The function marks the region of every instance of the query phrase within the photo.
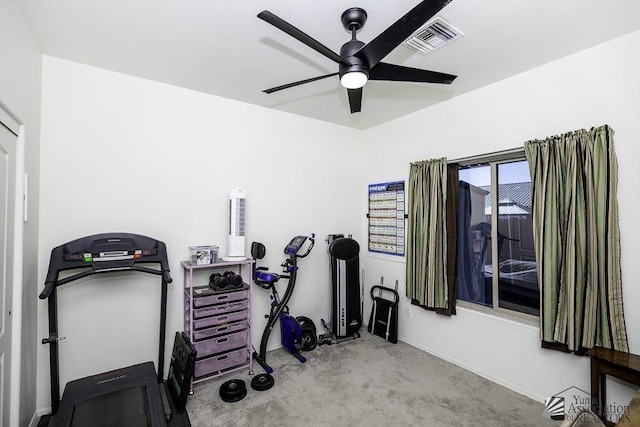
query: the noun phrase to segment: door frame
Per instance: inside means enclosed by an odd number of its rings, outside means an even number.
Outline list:
[[[8,249],[13,250],[12,277],[13,288],[11,306],[12,317],[11,334],[11,365],[9,379],[11,393],[6,399],[8,404],[5,409],[9,410],[10,425],[19,425],[21,393],[21,380],[22,372],[21,359],[23,300],[23,262],[25,208],[27,202],[26,198],[27,192],[25,186],[25,127],[6,105],[0,101],[0,126],[4,126],[16,135],[14,207],[13,240],[13,247]]]

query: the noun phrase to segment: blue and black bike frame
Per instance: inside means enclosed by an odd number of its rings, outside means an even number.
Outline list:
[[[269,272],[266,267],[255,267],[253,273],[253,281],[259,286],[272,292],[270,314],[266,316],[268,320],[262,335],[259,353],[254,348],[253,359],[261,365],[267,374],[272,374],[273,368],[266,363],[267,344],[272,330],[278,320],[280,321],[282,345],[303,364],[308,359],[299,352],[303,345],[303,330],[299,322],[289,314],[288,303],[293,293],[296,282],[298,267],[298,259],[306,257],[311,251],[315,242],[315,234],[309,236],[295,236],[283,250],[287,257],[281,265],[283,274]],[[254,241],[251,248],[252,257],[256,260],[262,259],[266,252],[264,245]],[[275,285],[281,278],[289,281],[287,287],[281,299]],[[308,239],[310,243],[303,253],[302,249]]]

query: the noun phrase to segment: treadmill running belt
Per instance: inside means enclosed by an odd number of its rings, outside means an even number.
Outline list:
[[[112,392],[87,401],[81,402],[75,406],[72,421],[72,427],[84,427],[88,426],[97,427],[137,427],[149,425],[148,420],[148,412],[146,392],[144,386],[136,386]]]

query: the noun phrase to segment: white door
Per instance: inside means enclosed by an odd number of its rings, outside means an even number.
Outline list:
[[[0,109],[0,308],[1,312],[0,321],[0,424],[4,426],[10,426],[11,372],[12,309],[13,295],[14,232],[15,228],[16,158],[17,136],[9,128],[17,130],[11,118],[7,116],[4,110]]]

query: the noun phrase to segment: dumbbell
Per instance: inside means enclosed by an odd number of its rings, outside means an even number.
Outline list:
[[[218,273],[214,273],[210,276],[209,287],[216,290],[221,290],[229,288],[234,288],[238,287],[242,285],[243,281],[241,276],[231,271],[228,271],[222,274]]]
[[[242,277],[234,272],[232,271],[228,271],[223,274],[226,278],[227,278],[229,286],[234,287],[238,287],[242,285],[243,281]]]

